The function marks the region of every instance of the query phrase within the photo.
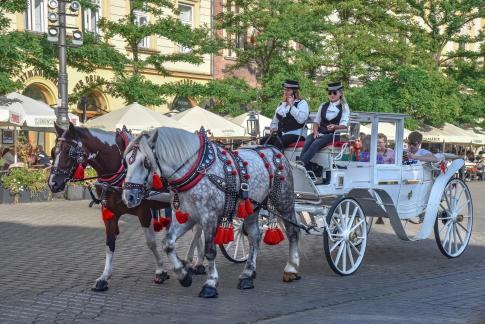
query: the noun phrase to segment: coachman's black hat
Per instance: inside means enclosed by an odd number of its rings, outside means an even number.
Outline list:
[[[335,91],[343,89],[343,86],[341,82],[335,82],[333,83],[329,83],[327,89],[329,91]]]
[[[286,88],[295,89],[299,89],[300,87],[299,82],[294,80],[285,80],[285,81],[282,85],[282,87]]]

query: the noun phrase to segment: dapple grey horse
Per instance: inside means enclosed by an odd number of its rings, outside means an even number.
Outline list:
[[[283,281],[288,282],[298,280],[299,256],[298,245],[299,229],[296,225],[293,183],[289,162],[273,147],[263,147],[258,151],[251,149],[238,149],[238,156],[247,162],[247,171],[249,175],[249,198],[258,205],[254,212],[244,220],[244,232],[248,235],[250,246],[249,256],[244,269],[239,278],[238,289],[254,288],[253,280],[256,275],[256,260],[261,238],[259,231],[258,220],[259,207],[265,207],[268,200],[284,223],[287,237],[289,241],[289,256],[284,272]],[[125,159],[127,166],[126,184],[133,184],[124,188],[122,197],[127,206],[134,207],[140,203],[144,194],[152,185],[152,173],[156,172],[168,181],[179,179],[195,168],[201,148],[200,136],[183,130],[163,127],[140,135],[125,149]],[[163,242],[164,249],[171,261],[178,279],[183,286],[190,286],[192,281],[190,268],[179,259],[175,251],[175,241],[197,223],[203,228],[205,241],[205,256],[209,262],[208,277],[199,295],[200,297],[211,298],[218,297],[217,288],[219,277],[215,264],[216,250],[214,238],[219,219],[224,215],[225,194],[209,178],[210,174],[224,178],[224,167],[228,166],[217,156],[212,165],[200,174],[201,178],[192,189],[175,194],[172,190],[172,204],[175,195],[181,210],[189,214],[188,222],[180,223],[174,220]],[[214,143],[209,142],[213,152],[220,150]],[[237,176],[237,187],[241,184]]]

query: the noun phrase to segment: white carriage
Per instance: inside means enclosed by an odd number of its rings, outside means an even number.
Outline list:
[[[446,161],[446,168],[431,163],[417,162],[413,164],[403,164],[404,115],[385,113],[352,113],[350,129],[342,131],[340,145],[323,148],[312,160],[323,167],[323,176],[318,178],[296,163],[292,162],[298,220],[309,233],[323,235],[325,255],[332,270],[341,275],[349,275],[356,271],[362,262],[366,251],[367,237],[374,217],[388,218],[396,234],[403,240],[420,240],[428,238],[433,232],[440,251],[447,257],[452,258],[460,256],[466,248],[471,236],[473,221],[473,208],[471,194],[465,183],[454,175],[465,164],[461,158]],[[365,129],[370,137],[370,147],[368,147],[368,161],[351,159],[352,143],[359,135],[359,130]],[[378,133],[383,133],[394,142],[393,161],[385,164],[378,161],[377,148]],[[245,258],[244,233],[236,232],[235,242],[223,249],[224,255],[233,261],[243,262]],[[300,153],[301,148],[290,148],[285,151],[285,156],[293,162]],[[419,225],[412,236],[409,232],[408,221]]]

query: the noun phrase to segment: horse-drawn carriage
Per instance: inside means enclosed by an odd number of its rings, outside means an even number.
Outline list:
[[[321,150],[312,160],[323,167],[322,177],[317,177],[295,162],[301,151],[301,145],[295,145],[285,150],[285,156],[292,161],[297,219],[310,234],[323,235],[323,245],[326,257],[332,270],[341,275],[349,275],[356,271],[363,261],[366,249],[367,238],[374,217],[389,218],[390,223],[398,237],[404,240],[425,240],[433,232],[440,251],[449,258],[457,257],[463,253],[470,239],[473,221],[473,210],[471,194],[465,183],[453,175],[465,164],[461,158],[438,165],[423,162],[403,163],[404,115],[381,113],[354,113],[351,117],[350,130],[341,131],[339,141],[334,140],[332,145]],[[221,248],[225,256],[232,261],[243,262],[245,257],[244,237],[242,231],[236,230],[235,242]],[[378,133],[384,133],[394,141],[393,163],[378,163],[377,144]],[[368,150],[368,160],[360,161],[352,156],[352,144],[363,128],[370,132],[370,147],[364,148]],[[409,222],[420,225],[417,233],[409,234]]]
[[[465,164],[461,158],[437,166],[420,162],[403,164],[403,147],[404,115],[375,113],[352,114],[350,130],[339,134],[339,144],[334,137],[333,146],[325,148],[315,156],[314,161],[323,168],[322,176],[317,177],[295,161],[301,148],[291,147],[284,152],[285,157],[273,147],[246,147],[234,152],[226,151],[210,141],[203,130],[197,134],[171,128],[160,128],[139,136],[129,144],[125,136],[71,126],[66,130],[58,128],[58,142],[55,152],[55,162],[49,178],[49,185],[54,192],[62,190],[67,182],[72,180],[80,166],[89,164],[95,168],[104,187],[110,188],[111,194],[104,197],[104,206],[110,208],[103,216],[107,238],[106,261],[103,273],[96,281],[94,289],[98,291],[107,289],[112,270],[112,262],[118,230],[118,220],[124,212],[137,215],[144,230],[148,245],[154,254],[156,262],[155,282],[162,283],[168,278],[155,237],[155,220],[149,209],[168,207],[167,200],[155,205],[146,199],[157,180],[170,189],[169,199],[176,212],[173,221],[158,219],[158,225],[170,225],[162,245],[174,268],[174,272],[183,287],[192,284],[192,265],[178,258],[175,247],[176,240],[197,224],[199,234],[204,231],[204,242],[199,244],[200,235],[194,240],[189,253],[198,245],[198,268],[203,268],[202,263],[204,257],[209,263],[207,279],[200,293],[201,297],[211,298],[217,296],[218,274],[215,261],[217,243],[227,258],[235,262],[247,262],[239,278],[238,289],[254,288],[253,280],[256,276],[256,260],[261,237],[258,222],[258,214],[266,214],[269,228],[274,231],[278,219],[286,233],[289,243],[289,254],[283,275],[283,281],[290,282],[300,279],[298,242],[301,228],[308,233],[322,235],[326,257],[332,269],[339,274],[348,275],[356,271],[364,259],[368,233],[374,217],[387,217],[397,235],[404,240],[426,239],[434,229],[435,237],[442,254],[451,258],[461,255],[466,248],[470,239],[473,221],[473,209],[470,191],[464,182],[453,175]],[[377,136],[383,132],[395,143],[391,158],[385,164],[377,155]],[[352,151],[354,141],[365,128],[368,133],[369,142],[363,146],[367,159]],[[421,229],[414,235],[407,235],[406,223],[415,218]]]

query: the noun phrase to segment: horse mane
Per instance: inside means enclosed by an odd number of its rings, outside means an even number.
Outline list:
[[[159,161],[163,161],[163,164],[173,168],[180,165],[192,156],[195,158],[194,154],[199,148],[199,140],[197,135],[181,129],[166,127],[161,127],[151,131],[140,134],[135,140],[131,142],[125,150],[124,156],[131,151],[133,146],[137,144],[153,165],[155,165],[155,158],[152,153],[152,149],[150,145],[153,144],[153,150],[158,157]]]

